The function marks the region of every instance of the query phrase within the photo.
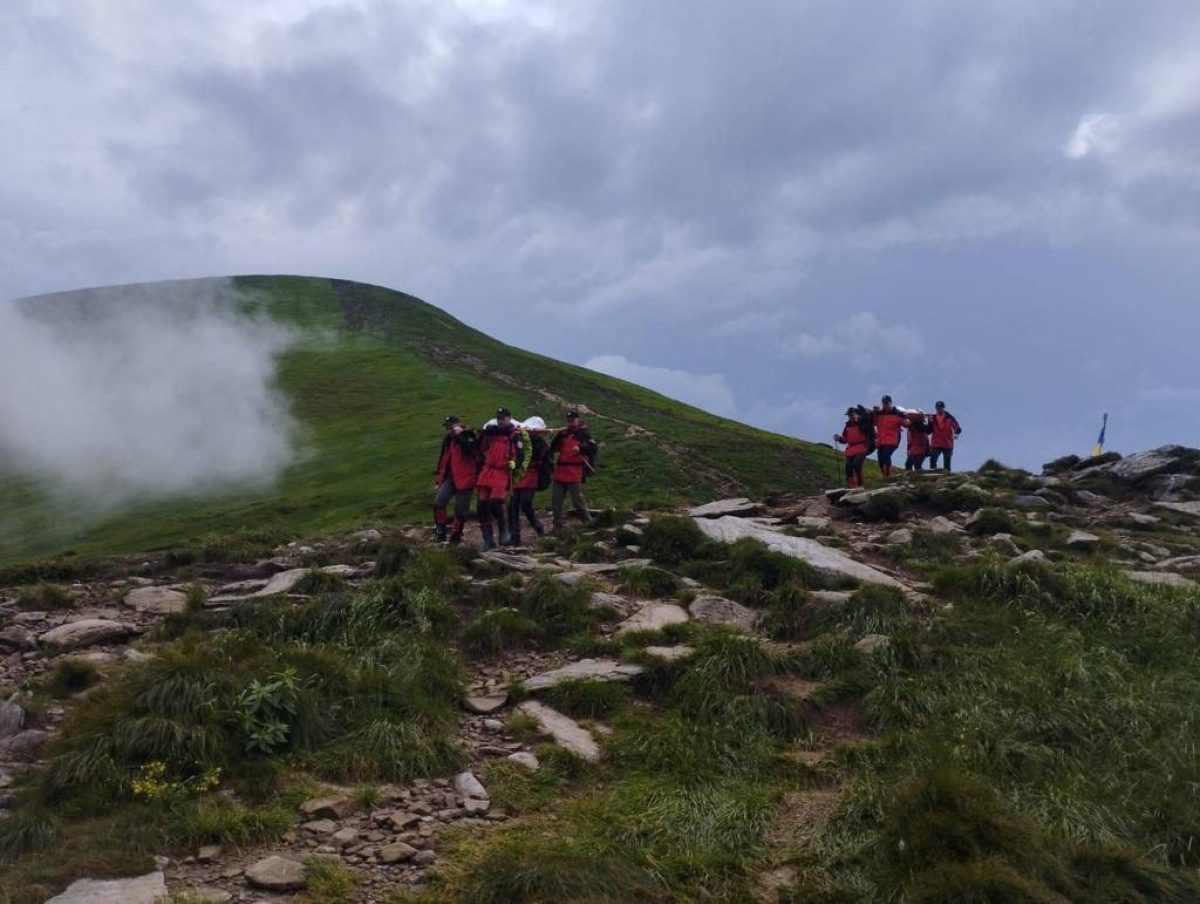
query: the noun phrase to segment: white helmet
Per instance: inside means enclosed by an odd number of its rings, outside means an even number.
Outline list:
[[[520,425],[527,430],[546,430],[546,425],[545,420],[538,416],[531,416]]]
[[[499,424],[496,418],[492,418],[483,424],[483,428],[485,429],[489,427],[496,426]]]

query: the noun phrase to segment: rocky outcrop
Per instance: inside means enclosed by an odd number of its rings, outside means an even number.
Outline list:
[[[725,516],[717,519],[695,519],[702,531],[710,538],[729,543],[748,537],[757,540],[773,550],[800,559],[819,571],[829,575],[853,578],[864,582],[899,587],[904,586],[897,579],[871,566],[856,560],[838,550],[823,545],[815,540],[787,535],[776,525],[767,524],[757,520]]]
[[[583,659],[559,668],[539,674],[525,680],[524,685],[527,690],[534,691],[547,689],[565,681],[576,680],[624,681],[643,672],[642,666],[605,659]]]
[[[540,731],[554,739],[557,744],[587,762],[599,761],[600,750],[593,736],[573,720],[551,708],[535,701],[526,701],[518,706],[517,711],[534,719]]]
[[[638,631],[656,631],[675,624],[680,624],[689,620],[688,613],[678,605],[666,603],[654,603],[644,607],[634,614],[620,623],[615,631],[618,635]]]
[[[164,873],[154,872],[137,878],[103,880],[83,879],[74,882],[62,893],[48,900],[45,904],[161,904],[167,895]]]
[[[52,647],[62,650],[72,650],[126,638],[135,631],[130,625],[106,619],[85,618],[63,624],[40,635],[37,639],[41,645]]]
[[[276,855],[272,855],[258,861],[245,869],[245,877],[248,884],[255,888],[272,892],[288,892],[301,890],[305,887],[304,868],[301,862]]]
[[[702,595],[693,600],[689,607],[689,611],[696,620],[712,626],[730,627],[749,632],[755,629],[761,614],[734,601],[716,595]]]

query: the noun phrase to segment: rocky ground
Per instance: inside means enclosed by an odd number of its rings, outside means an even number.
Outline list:
[[[1196,477],[1200,451],[1168,447],[1134,456],[1053,462],[1038,476],[986,468],[971,474],[922,473],[864,490],[835,490],[815,497],[717,501],[689,512],[707,536],[727,543],[748,536],[832,576],[897,587],[915,602],[932,590],[907,564],[917,547],[943,535],[957,562],[998,554],[1014,562],[1076,558],[1105,560],[1138,582],[1193,586],[1200,580],[1200,478]],[[477,778],[486,762],[505,757],[532,771],[539,768],[534,742],[514,731],[510,717],[517,712],[536,723],[538,736],[552,739],[586,760],[603,756],[604,724],[574,721],[537,698],[562,680],[627,681],[642,665],[557,651],[510,653],[473,663],[458,737],[471,762],[460,775],[379,788],[371,800],[360,799],[354,788],[328,786],[298,809],[296,827],[277,844],[257,849],[202,848],[178,860],[162,859],[160,873],[121,884],[79,885],[53,901],[152,901],[164,891],[194,890],[207,901],[286,901],[303,886],[301,863],[312,855],[336,858],[361,876],[356,900],[372,902],[397,885],[419,885],[439,857],[439,833],[447,824],[482,832],[509,819]],[[154,656],[156,625],[190,607],[223,608],[245,600],[283,595],[300,599],[314,568],[357,586],[374,574],[373,553],[387,536],[371,529],[345,538],[290,544],[254,565],[213,563],[193,571],[184,582],[162,558],[117,563],[105,579],[72,584],[64,595],[18,587],[0,590],[0,685],[11,689],[11,699],[0,705],[0,809],[19,769],[40,768],[39,753],[64,720],[64,696],[86,705],[87,687],[32,708],[27,694],[74,664],[86,684],[101,680],[121,663]],[[604,561],[583,563],[537,547],[482,553],[474,563],[476,584],[485,585],[510,572],[526,577],[545,570],[564,583],[592,582],[594,604],[614,614],[601,633],[657,630],[692,619],[756,634],[762,613],[691,582],[692,599],[636,599],[621,591],[617,569],[651,564],[640,556],[636,539],[649,519],[643,515],[603,532]],[[838,789],[829,786],[794,795],[785,801],[770,843],[782,846],[809,830],[833,807]],[[864,734],[852,706],[823,712],[812,742],[794,753],[803,762],[818,763],[828,748]],[[645,651],[664,660],[689,656],[687,645],[663,643]],[[764,898],[790,878],[786,868],[761,878]],[[857,645],[868,654],[890,642],[884,635],[867,635]],[[783,691],[804,698],[816,686],[793,678]],[[812,594],[831,607],[850,593],[825,590]]]

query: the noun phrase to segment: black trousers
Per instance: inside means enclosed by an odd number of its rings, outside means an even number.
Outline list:
[[[438,486],[434,499],[435,518],[441,523],[446,509],[452,499],[454,503],[454,517],[460,521],[465,522],[470,514],[470,502],[472,493],[470,489],[458,491],[452,479],[447,479]]]
[[[538,535],[543,534],[544,528],[537,515],[534,503],[537,490],[530,488],[515,490],[510,505],[509,515],[511,522],[511,528],[514,538],[519,537],[520,531],[520,523],[522,514]]]
[[[951,467],[952,449],[941,449],[933,448],[930,453],[930,469],[938,469],[939,454],[944,457],[944,470],[948,472],[951,471]]]
[[[911,454],[907,456],[905,467],[905,471],[922,470],[926,455],[924,454]]]
[[[845,456],[845,463],[847,482],[852,478],[857,478],[860,487],[862,484],[862,472],[863,466],[867,457],[867,453],[860,453],[858,454]]]
[[[890,467],[892,463],[892,456],[898,446],[881,446],[877,446],[877,460],[881,467],[885,466]]]

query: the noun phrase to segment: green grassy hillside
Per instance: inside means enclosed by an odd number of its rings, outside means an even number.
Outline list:
[[[523,416],[538,413],[557,424],[565,404],[586,406],[588,423],[602,444],[602,476],[587,488],[595,506],[650,507],[738,492],[758,496],[777,491],[810,491],[833,481],[833,451],[723,420],[626,382],[505,345],[413,297],[384,288],[331,279],[254,276],[235,279],[248,305],[313,336],[280,359],[277,378],[305,432],[301,452],[274,489],[160,501],[86,521],[48,500],[43,488],[0,473],[0,561],[59,553],[106,554],[162,549],[209,535],[247,534],[280,539],[371,524],[425,519],[442,416],[453,411],[476,425],[501,403]],[[87,299],[86,291],[33,299],[32,304],[61,305]],[[143,285],[135,293],[153,303],[157,286]],[[164,283],[161,303],[171,303]]]

